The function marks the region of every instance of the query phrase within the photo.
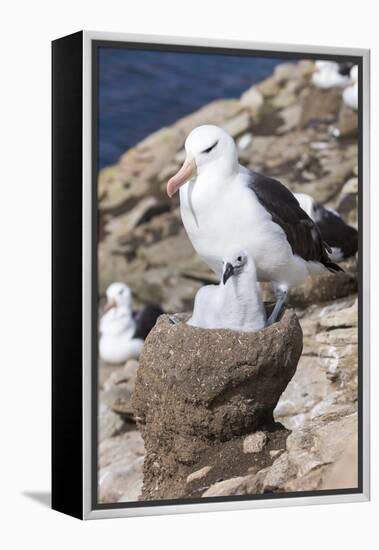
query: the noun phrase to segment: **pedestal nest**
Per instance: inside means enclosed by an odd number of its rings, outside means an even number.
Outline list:
[[[227,330],[207,330],[191,327],[184,322],[187,316],[177,316],[182,322],[174,325],[166,314],[160,318],[148,337],[141,355],[133,401],[134,410],[145,444],[144,483],[142,499],[164,499],[200,495],[212,482],[236,475],[242,475],[253,468],[265,467],[276,449],[284,444],[288,432],[273,422],[273,411],[282,393],[295,373],[302,350],[302,330],[293,310],[285,310],[281,320],[270,327],[254,333],[243,333]],[[244,440],[259,430],[265,442],[264,448],[248,453]]]

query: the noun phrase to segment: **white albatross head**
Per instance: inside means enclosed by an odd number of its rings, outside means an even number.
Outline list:
[[[312,76],[312,81],[315,86],[322,89],[327,89],[335,87],[344,87],[349,81],[349,76],[340,73],[340,67],[337,62],[331,61],[317,60],[315,63],[315,71]]]
[[[131,292],[129,288],[125,283],[119,282],[114,282],[107,288],[106,292],[107,302],[104,307],[104,314],[113,308],[120,308],[131,311],[132,307],[132,299]]]
[[[231,276],[237,276],[247,269],[251,266],[251,259],[246,251],[240,251],[226,255],[223,259],[223,268],[222,281],[224,286],[228,280]]]
[[[184,164],[176,174],[168,181],[167,188],[167,193],[170,198],[178,191],[181,186],[202,172],[214,170],[220,178],[230,175],[238,166],[238,159],[237,148],[233,139],[226,131],[219,127],[214,125],[204,125],[196,128],[189,134],[185,142],[186,158]]]

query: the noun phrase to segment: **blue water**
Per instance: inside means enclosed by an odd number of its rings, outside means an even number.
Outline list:
[[[217,98],[237,98],[254,83],[269,76],[276,65],[284,60],[256,57],[218,55],[202,53],[182,53],[149,51],[120,48],[99,48],[99,168],[116,162],[123,152],[157,129],[170,124]]]

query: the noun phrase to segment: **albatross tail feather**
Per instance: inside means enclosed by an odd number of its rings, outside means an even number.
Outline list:
[[[324,265],[330,272],[335,273],[340,272],[344,272],[344,269],[342,268],[337,264],[329,260],[324,262]]]

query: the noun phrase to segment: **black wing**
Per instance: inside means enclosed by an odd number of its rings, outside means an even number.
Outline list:
[[[325,208],[321,205],[314,203],[315,221],[319,229],[322,238],[329,246],[339,248],[342,252],[344,258],[355,255],[358,249],[358,234],[357,230],[344,222],[342,218],[330,210]]]
[[[133,314],[136,325],[136,329],[134,334],[134,338],[139,338],[145,340],[147,336],[154,326],[158,317],[164,313],[162,309],[158,306],[148,305]]]
[[[344,63],[339,63],[338,68],[338,72],[343,76],[349,76],[351,68],[352,68],[354,64],[351,62],[342,62]]]
[[[282,184],[278,181],[274,179],[255,172],[251,171],[250,176],[249,188],[253,190],[262,206],[271,214],[273,222],[277,223],[283,230],[292,249],[293,253],[301,257],[307,261],[316,261],[321,263],[331,271],[343,271],[338,265],[330,261],[327,253],[328,249],[328,245],[323,241],[317,226],[300,206],[297,200],[291,192]]]

